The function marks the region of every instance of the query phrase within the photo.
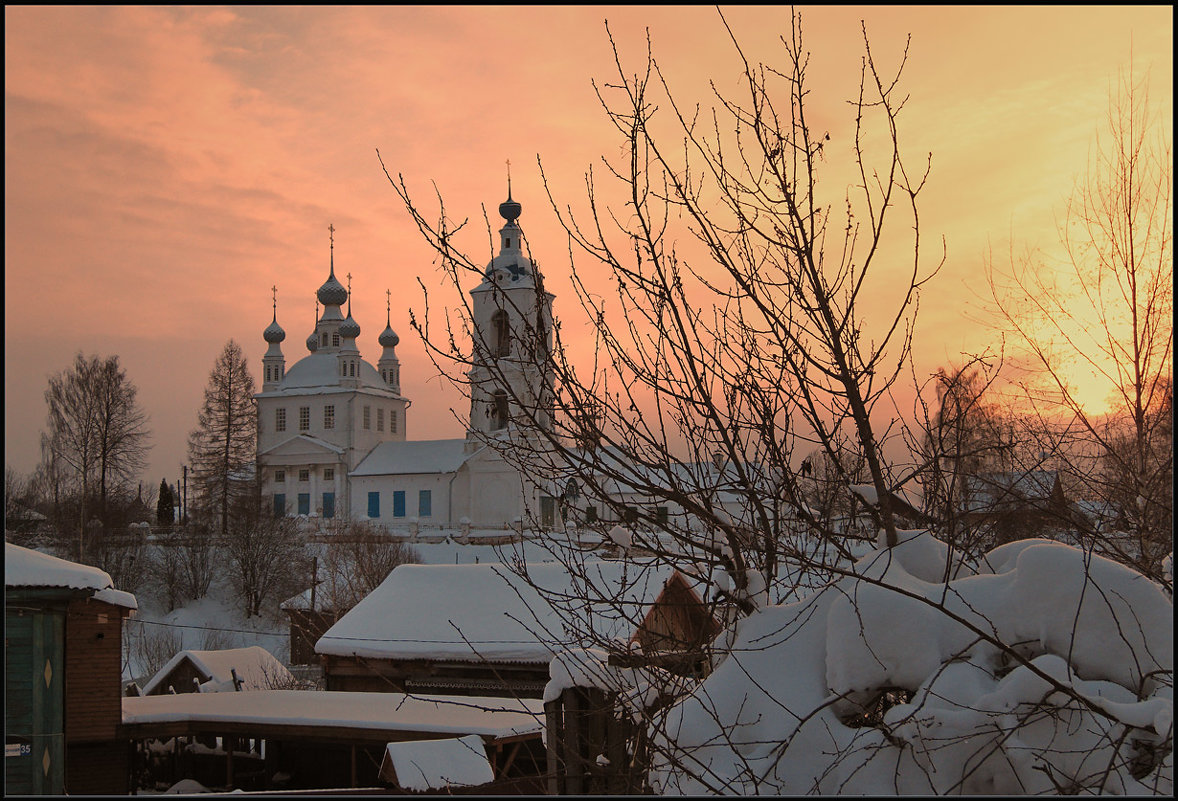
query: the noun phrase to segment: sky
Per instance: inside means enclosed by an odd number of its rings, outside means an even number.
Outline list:
[[[5,6],[5,462],[23,473],[35,468],[46,415],[44,392],[49,376],[70,366],[75,353],[119,356],[150,418],[153,445],[145,483],[177,479],[212,364],[230,338],[241,344],[260,385],[263,329],[271,322],[273,286],[289,370],[314,324],[314,293],[327,277],[331,224],[337,277],[350,273],[361,354],[375,364],[387,313],[400,338],[402,390],[413,402],[406,431],[412,440],[463,436],[464,398],[440,377],[408,322],[424,310],[424,287],[436,312],[445,279],[382,170],[376,151],[431,216],[441,193],[449,217],[470,220],[462,246],[490,258],[483,208],[496,228],[509,170],[533,256],[540,262],[567,340],[576,330],[567,242],[543,191],[539,162],[557,201],[583,211],[586,169],[623,150],[593,91],[617,78],[606,21],[627,73],[642,67],[648,32],[654,55],[679,98],[707,100],[708,81],[735,88],[741,65],[715,7],[35,7]],[[1057,219],[1087,160],[1119,71],[1148,72],[1155,111],[1172,126],[1172,9],[1165,7],[838,7],[802,8],[815,119],[831,131],[834,163],[851,137],[845,102],[856,92],[864,22],[877,60],[895,66],[910,33],[901,144],[917,161],[932,152],[932,171],[921,200],[922,237],[946,245],[946,265],[922,296],[917,367],[926,374],[996,340],[979,301],[986,253],[1057,246]],[[733,7],[722,12],[749,60],[781,63],[780,35],[789,31],[788,7]]]

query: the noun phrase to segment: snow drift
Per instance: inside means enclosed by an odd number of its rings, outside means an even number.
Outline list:
[[[1124,566],[1058,543],[1031,539],[996,548],[973,570],[962,569],[946,582],[947,547],[925,532],[905,532],[898,547],[877,549],[856,563],[852,572],[801,602],[764,608],[739,623],[731,653],[696,690],[657,719],[651,781],[659,793],[788,794],[1055,793],[1060,792],[1173,793],[1173,606],[1158,586]]]

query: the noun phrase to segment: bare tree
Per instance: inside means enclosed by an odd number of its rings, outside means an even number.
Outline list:
[[[231,527],[224,549],[227,571],[236,586],[237,593],[248,617],[260,615],[267,601],[286,598],[304,588],[300,579],[308,574],[310,566],[303,537],[294,518],[276,517],[262,510],[256,482],[253,493],[237,501],[229,518]]]
[[[136,389],[119,365],[117,355],[102,359],[96,356],[86,357],[78,352],[72,369],[51,376],[45,395],[49,409],[48,431],[43,438],[43,448],[55,472],[60,465],[65,465],[73,472],[79,488],[79,559],[83,558],[82,545],[90,492],[97,481],[100,520],[105,521],[111,482],[121,487],[142,470],[148,446],[147,416],[138,405]]]
[[[201,507],[219,516],[219,532],[222,538],[227,536],[230,526],[230,510],[236,500],[248,494],[256,459],[257,418],[253,379],[240,346],[231,339],[216,360],[206,388],[204,401],[198,416],[198,425],[189,436],[189,457],[193,470],[193,479]]]
[[[420,563],[420,555],[412,545],[393,538],[383,529],[363,521],[348,521],[344,525],[334,528],[325,549],[320,567],[316,592],[323,608],[339,611],[350,609],[380,585],[396,567],[402,564]]]
[[[587,358],[562,334],[562,321],[549,317],[545,284],[531,257],[500,270],[503,252],[487,266],[458,245],[465,222],[453,222],[441,201],[436,219],[412,200],[403,176],[388,176],[458,295],[452,312],[426,312],[412,321],[438,366],[493,423],[468,434],[520,471],[534,526],[545,523],[545,498],[608,513],[598,519],[625,567],[676,566],[697,586],[724,627],[712,646],[711,676],[672,675],[632,651],[629,642],[602,636],[587,619],[587,607],[608,608],[614,620],[642,621],[618,596],[594,594],[591,560],[581,538],[547,538],[556,557],[575,575],[574,589],[542,597],[560,612],[566,641],[590,644],[566,663],[570,686],[580,681],[613,692],[613,699],[643,725],[621,755],[650,756],[659,791],[733,793],[987,791],[972,777],[982,763],[1013,786],[1128,787],[1151,774],[1156,787],[1166,788],[1164,759],[1145,760],[1133,768],[1124,743],[1138,740],[1164,750],[1173,740],[1166,716],[1147,721],[1109,710],[1072,683],[1090,657],[1121,698],[1156,698],[1162,706],[1171,681],[1172,608],[1151,583],[1106,561],[1040,541],[1010,546],[973,566],[926,533],[898,531],[889,496],[939,454],[908,468],[888,459],[885,443],[900,432],[889,407],[893,389],[907,372],[919,289],[937,271],[923,254],[917,202],[929,166],[910,172],[901,154],[897,118],[906,100],[898,86],[907,48],[893,73],[878,64],[865,31],[860,90],[850,105],[852,133],[844,140],[813,125],[800,17],[783,40],[784,66],[752,64],[732,36],[743,79],[739,95],[716,88],[713,109],[699,110],[679,103],[651,54],[635,74],[616,52],[617,80],[597,88],[622,144],[620,157],[602,160],[624,200],[615,206],[589,171],[587,218],[548,197],[568,236],[576,298],[596,346]],[[835,514],[815,513],[814,461],[807,472],[802,455],[823,460],[822,488],[865,483],[876,543],[854,543],[834,522]],[[1046,780],[1005,749],[1043,723]],[[1018,577],[1029,595],[1060,578],[1060,609],[1012,604],[1002,595]],[[1068,734],[1082,728],[1098,741],[1104,776],[1057,767],[1089,752]],[[824,160],[839,148],[855,169],[849,188],[828,196]],[[462,290],[468,278],[506,314],[488,325]],[[616,757],[591,750],[570,762],[583,776]],[[1118,658],[1110,660],[1093,633],[1107,623]],[[610,297],[587,277],[591,269],[605,269]],[[510,227],[521,213],[510,199],[499,208]],[[1007,691],[1021,712],[988,704]],[[779,580],[799,572],[825,579],[815,583]],[[506,562],[517,575],[528,575],[522,555]],[[514,293],[511,282],[529,279],[535,293]],[[967,729],[928,733],[968,717]],[[1101,604],[1087,587],[1113,588]],[[1033,613],[1044,625],[1024,628]]]
[[[741,592],[751,571],[770,578],[790,535],[783,528],[788,508],[818,537],[833,536],[808,514],[793,454],[798,443],[823,449],[840,475],[848,475],[840,438],[851,437],[881,498],[877,521],[892,544],[897,532],[886,498],[896,480],[882,451],[889,430],[878,428],[889,392],[909,354],[918,289],[936,271],[922,262],[916,204],[928,164],[911,176],[899,148],[896,118],[903,101],[896,84],[907,53],[892,74],[878,70],[867,36],[853,132],[841,146],[857,166],[858,178],[845,195],[824,196],[817,180],[832,134],[813,129],[806,113],[807,59],[798,18],[785,40],[786,70],[748,63],[734,37],[733,48],[744,67],[743,100],[718,95],[710,116],[679,106],[649,51],[644,70],[632,75],[617,58],[618,82],[598,87],[598,98],[624,145],[623,158],[603,163],[624,201],[616,212],[602,202],[592,169],[586,177],[592,218],[583,222],[551,201],[575,248],[609,273],[617,300],[608,303],[574,264],[571,279],[597,345],[592,359],[575,365],[561,336],[561,324],[545,318],[543,279],[536,270],[537,306],[521,309],[506,290],[498,300],[519,323],[518,348],[505,358],[492,332],[479,330],[466,297],[460,295],[460,318],[435,335],[428,316],[412,321],[443,370],[471,393],[465,370],[480,366],[503,391],[516,437],[483,437],[526,475],[545,478],[555,496],[572,476],[589,502],[645,529],[657,531],[729,572]],[[467,276],[483,277],[484,268],[459,249],[455,238],[465,223],[427,220],[412,200],[403,178],[390,179],[457,290]],[[897,277],[897,253],[884,244],[885,222],[900,213],[910,234]],[[865,318],[860,298],[883,287],[895,305]],[[546,376],[549,364],[552,380],[520,392],[512,374],[529,367]],[[868,164],[865,141],[874,124],[883,137],[881,166]],[[665,143],[655,134],[667,115],[680,136]],[[618,485],[650,503],[638,505],[618,497]],[[720,509],[724,486],[737,496],[729,509]],[[472,354],[459,351],[462,334],[475,339]],[[700,522],[695,531],[674,523],[682,518]],[[696,243],[695,250],[675,240],[680,234]],[[674,520],[656,510],[674,506]]]
[[[1034,377],[1023,396],[1041,431],[1065,444],[1059,457],[1082,496],[1091,506],[1089,540],[1154,578],[1161,579],[1161,559],[1172,550],[1172,425],[1171,386],[1173,346],[1172,148],[1150,106],[1147,83],[1129,70],[1110,95],[1107,124],[1098,136],[1090,163],[1068,203],[1060,234],[1066,259],[1064,271],[1045,270],[1034,258],[1012,259],[1006,272],[989,263],[989,287],[999,326],[1014,331]],[[1089,374],[1109,399],[1108,411],[1087,406],[1074,383],[1075,367]]]

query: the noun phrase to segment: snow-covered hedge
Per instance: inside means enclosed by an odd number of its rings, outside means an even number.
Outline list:
[[[740,622],[730,654],[698,689],[658,721],[652,782],[661,793],[788,794],[821,793],[871,794],[1100,792],[1173,793],[1173,606],[1156,584],[1123,566],[1065,545],[1041,540],[1020,541],[992,551],[977,570],[959,570],[946,581],[946,547],[927,533],[907,532],[899,547],[878,549],[856,563],[854,572],[798,603],[764,608]]]

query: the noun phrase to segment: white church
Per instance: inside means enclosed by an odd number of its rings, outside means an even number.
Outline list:
[[[363,359],[356,345],[362,329],[351,316],[350,291],[334,275],[334,238],[328,277],[316,294],[323,310],[305,344],[309,353],[288,368],[282,346],[286,336],[275,316],[262,335],[269,346],[263,358],[263,390],[257,394],[258,428],[257,460],[264,500],[277,515],[352,519],[380,524],[389,528],[471,526],[484,529],[517,526],[529,509],[540,509],[545,523],[553,523],[555,500],[535,490],[525,490],[520,474],[484,442],[487,436],[508,436],[514,399],[532,398],[553,380],[534,360],[512,359],[519,342],[512,334],[526,329],[521,310],[538,310],[550,343],[552,295],[545,291],[537,267],[521,249],[520,204],[511,199],[509,186],[508,199],[498,208],[506,223],[500,230],[500,251],[487,266],[481,283],[470,292],[475,334],[488,346],[471,349],[499,362],[497,374],[513,386],[498,386],[487,368],[476,365],[469,373],[471,405],[466,438],[415,442],[407,439],[409,400],[401,393],[400,364],[395,351],[399,338],[388,322],[377,339],[384,350],[375,367]]]

